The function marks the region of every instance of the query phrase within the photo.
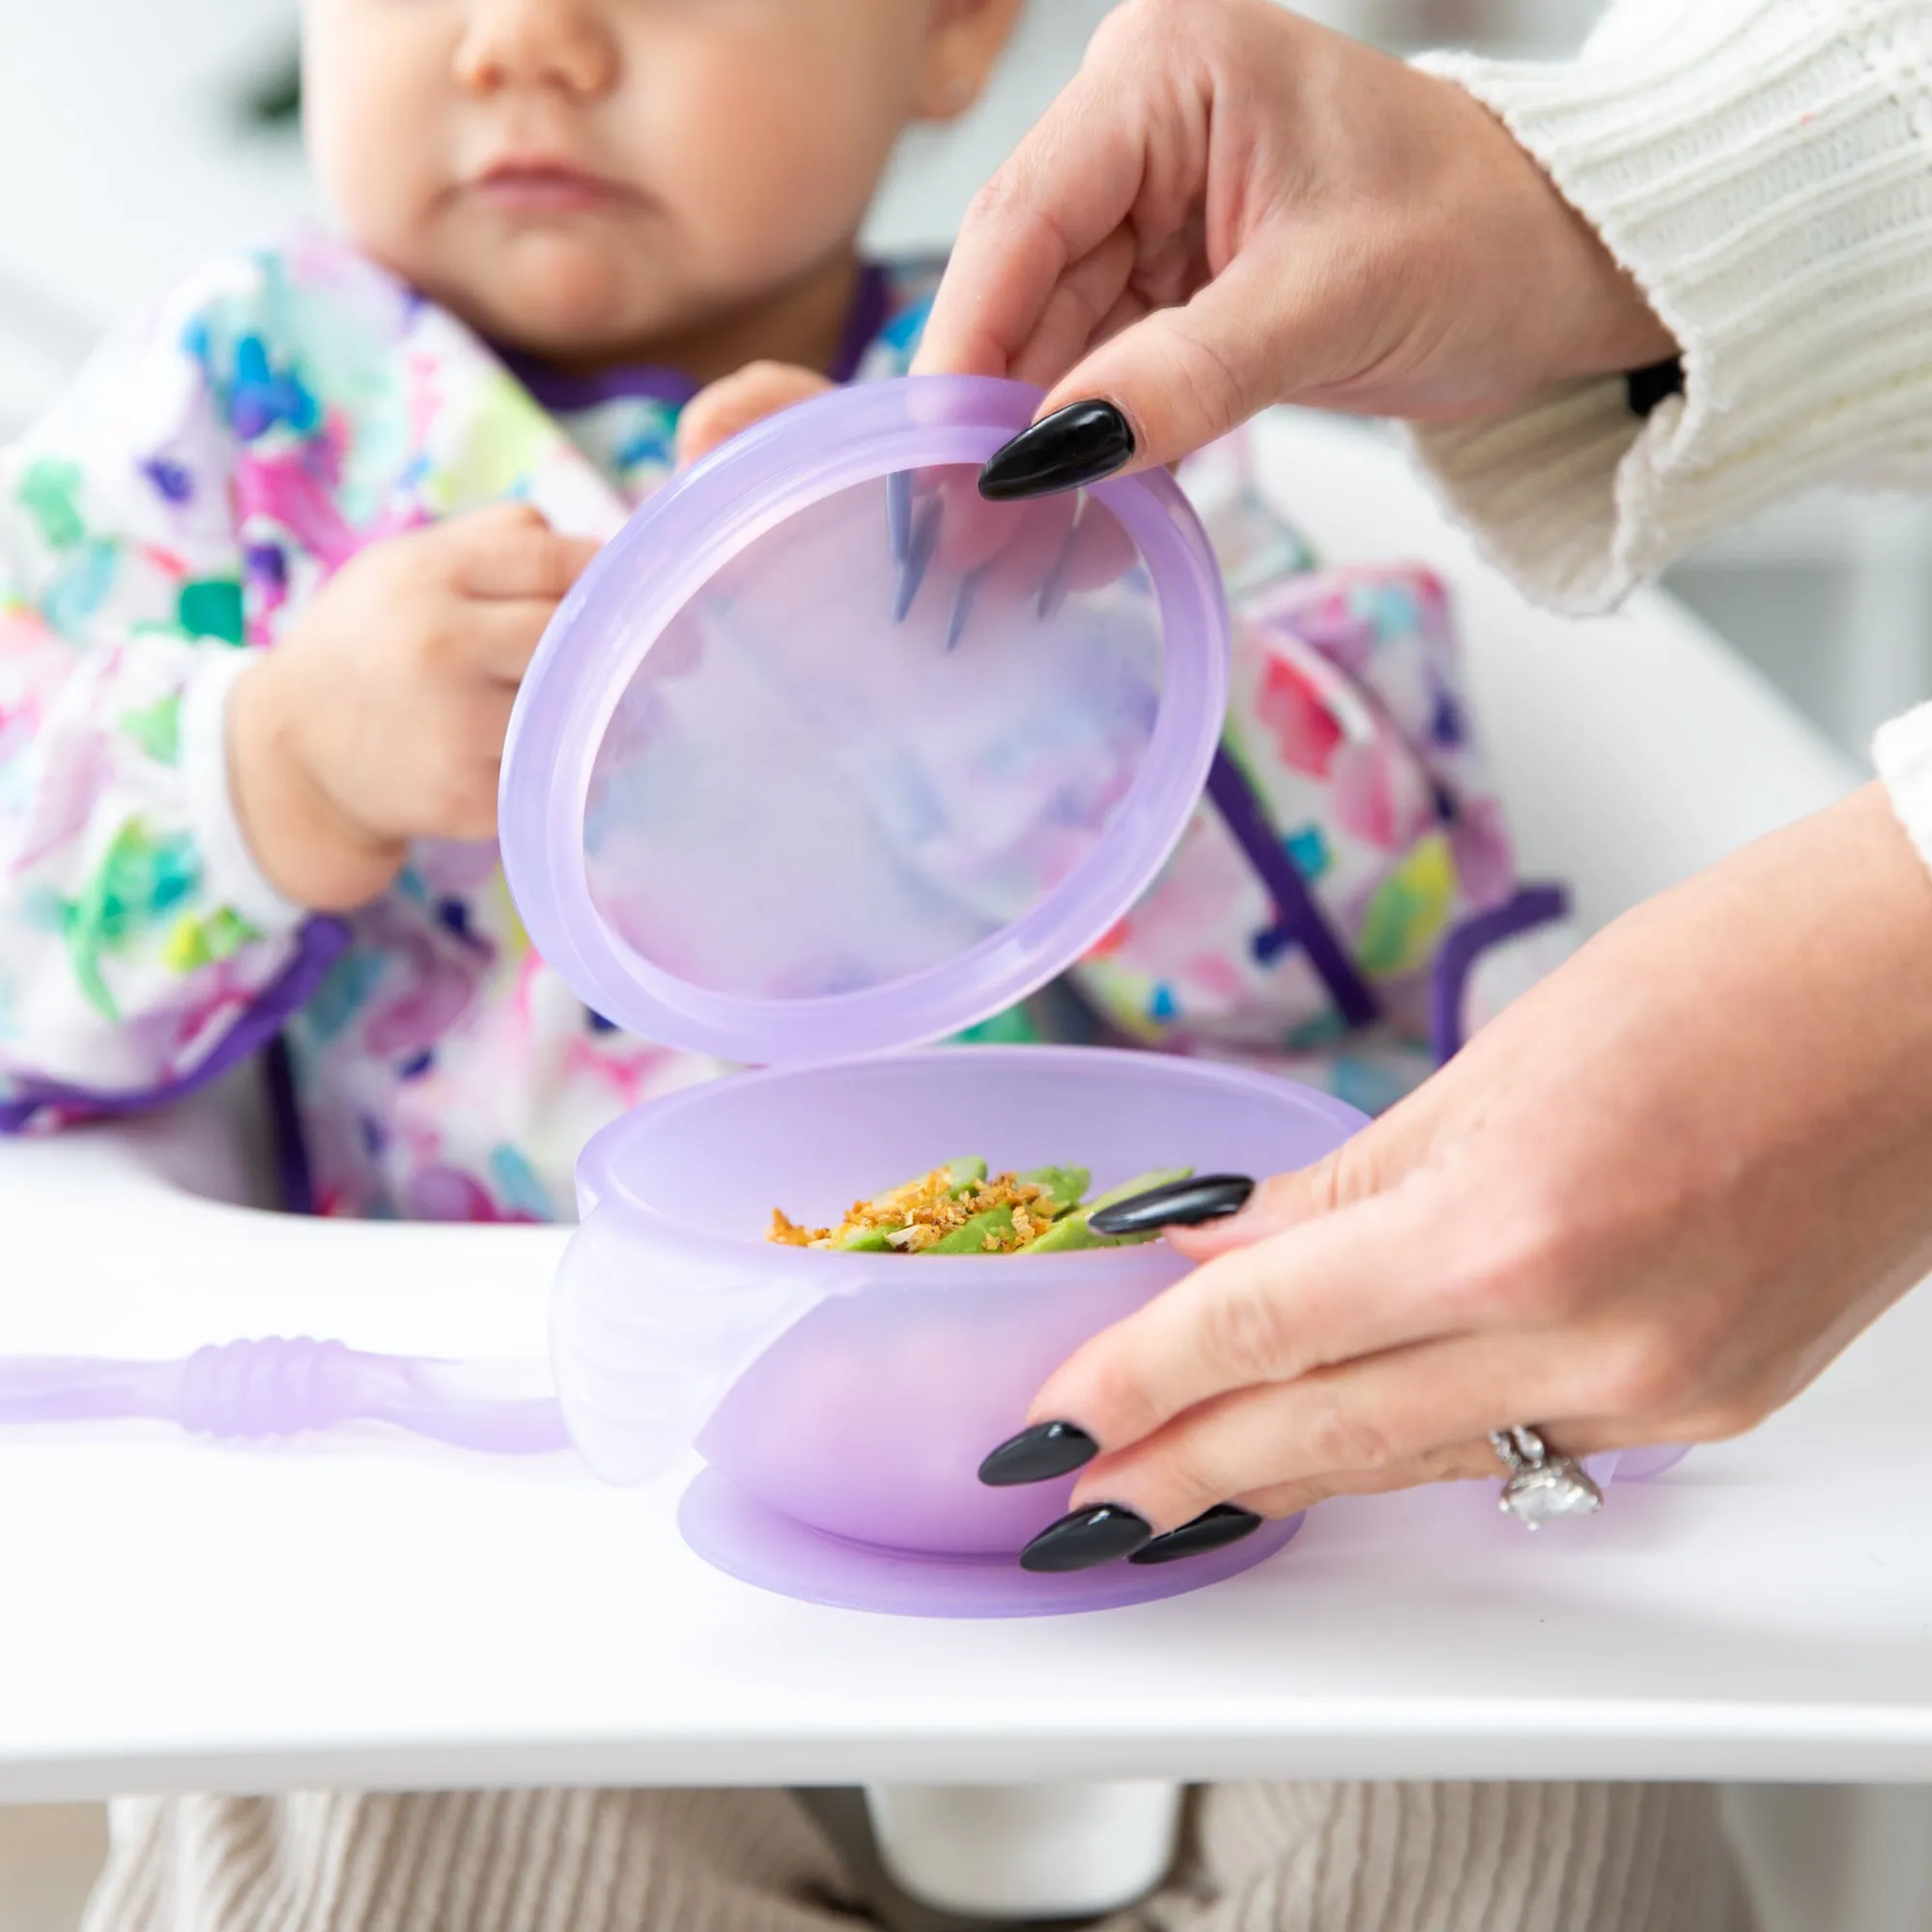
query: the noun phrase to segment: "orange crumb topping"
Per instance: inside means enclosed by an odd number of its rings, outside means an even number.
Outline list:
[[[842,1249],[855,1236],[882,1232],[895,1251],[916,1254],[933,1246],[972,1219],[1000,1208],[1012,1208],[1012,1228],[988,1232],[981,1244],[988,1253],[1010,1252],[1027,1245],[1052,1224],[1051,1207],[1033,1212],[1035,1205],[1048,1198],[1048,1189],[1008,1174],[994,1176],[956,1194],[950,1168],[939,1168],[872,1201],[856,1201],[837,1228],[810,1230],[790,1220],[781,1210],[774,1208],[768,1239],[775,1244],[820,1249]]]

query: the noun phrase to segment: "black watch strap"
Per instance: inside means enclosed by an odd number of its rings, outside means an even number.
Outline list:
[[[1638,418],[1647,418],[1666,397],[1684,394],[1685,379],[1682,357],[1678,356],[1625,374],[1629,409]]]

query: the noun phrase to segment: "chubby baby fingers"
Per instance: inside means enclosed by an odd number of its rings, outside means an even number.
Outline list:
[[[730,439],[779,412],[824,393],[836,386],[826,376],[803,366],[759,360],[707,385],[685,407],[678,423],[675,453],[680,467],[695,463]]]
[[[496,600],[548,600],[553,605],[564,597],[602,546],[591,540],[554,531],[539,512],[526,503],[499,503],[448,521],[434,533],[451,554],[453,586],[466,596]]]
[[[514,688],[521,681],[557,608],[556,600],[542,598],[481,600],[466,606],[452,638],[454,653],[467,669],[487,680]]]
[[[496,837],[501,753],[516,695],[510,686],[489,683],[445,693],[430,713],[420,748],[412,798],[400,811],[410,836],[479,841]]]

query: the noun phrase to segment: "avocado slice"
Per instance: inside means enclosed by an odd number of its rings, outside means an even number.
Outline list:
[[[929,1255],[986,1254],[985,1241],[989,1234],[1010,1237],[1013,1231],[1013,1208],[1008,1205],[986,1210],[973,1217],[923,1252]]]
[[[1192,1178],[1195,1170],[1190,1166],[1151,1171],[1122,1183],[1084,1205],[1084,1211],[1091,1213],[1161,1186],[1171,1185]]]
[[[1108,1236],[1093,1231],[1088,1220],[1092,1212],[1150,1189],[1191,1178],[1192,1168],[1154,1170],[1125,1182],[1056,1220],[1054,1225],[1020,1252],[1029,1255],[1082,1251],[1146,1243],[1159,1237],[1157,1231],[1123,1236]]]
[[[1082,1209],[1062,1217],[1020,1252],[1028,1256],[1082,1251],[1139,1244],[1157,1238],[1152,1233],[1126,1236],[1106,1236],[1093,1231],[1088,1222],[1086,1209]]]
[[[1049,1166],[1027,1171],[1014,1177],[1020,1181],[1043,1188],[1046,1198],[1036,1206],[1047,1208],[1052,1217],[1057,1218],[1077,1208],[1091,1181],[1091,1172],[1085,1168]]]

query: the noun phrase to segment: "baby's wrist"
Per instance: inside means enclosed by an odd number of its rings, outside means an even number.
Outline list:
[[[271,655],[253,666],[237,680],[227,705],[226,745],[229,782],[236,820],[264,877],[282,896],[313,912],[350,912],[379,896],[391,884],[406,856],[406,840],[384,838],[360,823],[334,799],[305,757],[295,723],[298,714]]]

